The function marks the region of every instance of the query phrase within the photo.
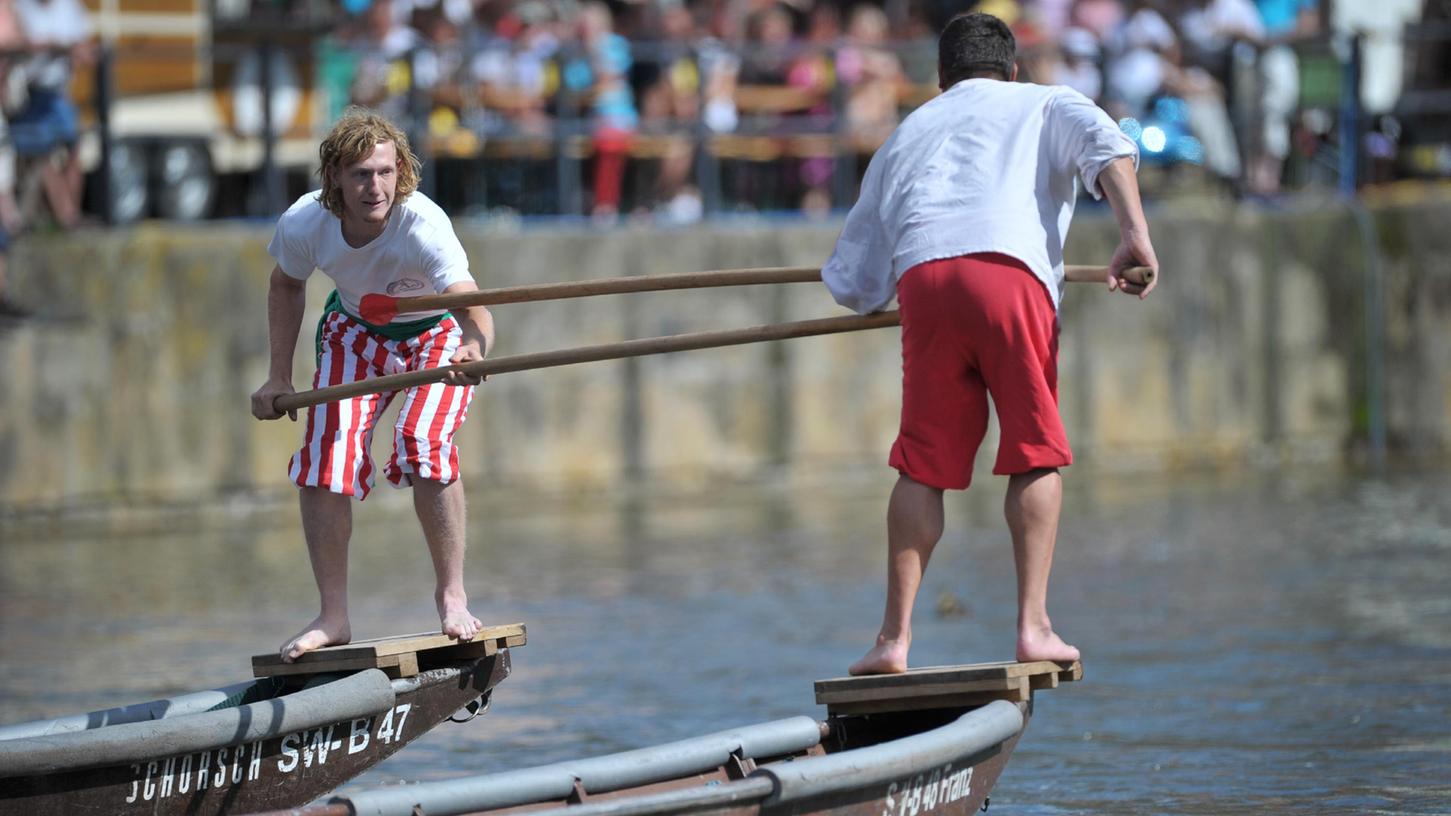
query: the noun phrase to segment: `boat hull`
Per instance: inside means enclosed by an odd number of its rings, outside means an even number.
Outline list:
[[[735,812],[774,816],[925,816],[932,814],[943,816],[969,816],[981,811],[1018,741],[1021,732],[987,754],[949,763],[891,781],[785,803],[773,804],[767,803],[753,809]]]
[[[747,816],[850,814],[881,816],[918,816],[928,814],[967,816],[980,810],[1026,727],[1032,702],[1011,703],[999,700],[974,709],[941,709],[833,717],[823,724],[806,717],[791,718],[611,755],[494,774],[360,791],[300,810],[292,816],[416,816],[429,813],[532,814],[539,816],[665,816],[684,813]]]
[[[486,657],[425,672],[407,681],[395,681],[396,692],[391,706],[373,715],[344,719],[252,741],[229,740],[225,734],[209,749],[115,764],[0,779],[0,816],[67,814],[187,814],[191,816],[284,809],[303,806],[377,764],[490,690],[510,674],[508,649]]]
[[[972,816],[982,810],[1021,736],[1020,731],[991,750],[893,780],[839,790],[786,802],[762,800],[743,790],[737,800],[708,804],[680,799],[681,811],[702,816]],[[539,816],[581,809],[586,804],[597,806],[602,813],[617,807],[619,816],[672,813],[668,805],[651,806],[640,800],[642,796],[698,791],[705,786],[716,786],[724,795],[730,786],[743,784],[732,779],[730,774],[723,771],[646,787],[598,795],[571,806],[561,802],[500,810],[477,811],[473,816],[495,816],[539,812]],[[339,805],[326,816],[342,816],[351,811]]]
[[[792,814],[871,814],[875,816],[919,816],[923,814],[974,814],[983,806],[1029,722],[1032,709],[1031,702],[1015,703],[1019,718],[1012,729],[1002,732],[1002,741],[957,755],[938,753],[934,764],[868,784],[852,786],[850,774],[838,790],[778,803],[769,799],[761,809],[762,816],[788,816]],[[950,726],[960,713],[954,710],[926,710],[886,716],[837,716],[834,721],[835,728],[842,736],[836,752],[862,747],[888,744],[915,735]]]

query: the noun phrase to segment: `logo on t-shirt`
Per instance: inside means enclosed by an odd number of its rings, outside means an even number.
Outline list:
[[[418,291],[424,288],[424,283],[416,279],[408,278],[404,278],[390,283],[386,289],[387,294],[391,296],[397,296],[401,294]]]

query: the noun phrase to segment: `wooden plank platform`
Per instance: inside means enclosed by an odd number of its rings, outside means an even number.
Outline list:
[[[816,702],[827,706],[829,715],[861,714],[982,705],[998,699],[1026,703],[1034,690],[1057,687],[1059,683],[1080,680],[1083,675],[1081,662],[1065,663],[1042,661],[1024,663],[1006,662],[918,668],[899,674],[837,678],[815,682]]]
[[[491,656],[503,648],[522,646],[528,642],[524,623],[513,624],[484,627],[473,640],[461,643],[439,633],[424,633],[359,640],[347,644],[322,648],[305,654],[292,663],[285,663],[277,653],[252,656],[253,676],[260,677],[326,673],[378,668],[396,678],[419,674],[419,654],[426,654],[431,658],[448,660]]]

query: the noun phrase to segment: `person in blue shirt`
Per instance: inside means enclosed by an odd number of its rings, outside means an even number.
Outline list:
[[[571,94],[588,95],[591,113],[592,143],[594,151],[594,174],[592,214],[599,218],[613,218],[619,210],[626,159],[638,124],[638,114],[628,76],[632,61],[629,41],[613,31],[612,15],[603,2],[589,2],[581,6],[577,22],[581,51],[562,66],[562,81]]]
[[[1294,41],[1317,35],[1321,29],[1317,0],[1255,0],[1264,24],[1266,47],[1259,60],[1261,122],[1247,179],[1251,191],[1263,195],[1277,193],[1280,187],[1282,169],[1291,147],[1289,122],[1299,102],[1299,61],[1291,45]]]

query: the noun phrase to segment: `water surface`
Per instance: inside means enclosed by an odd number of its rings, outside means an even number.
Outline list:
[[[1451,798],[1451,473],[1402,474],[1375,479],[1325,472],[1276,471],[1217,478],[1096,478],[1070,469],[1050,606],[1058,628],[1085,653],[1086,679],[1040,694],[1033,722],[992,796],[992,812],[1025,814],[1297,812],[1316,813],[1448,813]],[[611,752],[785,716],[825,714],[812,702],[812,680],[840,675],[874,637],[882,598],[882,517],[891,474],[886,470],[808,488],[782,483],[725,486],[710,494],[577,497],[547,502],[474,495],[468,571],[475,612],[488,622],[526,621],[530,642],[514,654],[515,673],[498,690],[491,713],[466,725],[446,724],[349,786],[455,776]],[[0,723],[64,714],[223,685],[249,676],[249,655],[269,651],[315,612],[315,594],[292,507],[181,513],[142,535],[99,535],[83,524],[0,529]],[[988,478],[949,504],[947,536],[935,555],[919,608],[912,662],[923,665],[1000,660],[1013,655],[1012,554],[1000,513],[1002,481]],[[409,506],[396,495],[358,507],[352,569],[354,634],[367,637],[423,631],[432,626],[431,570]]]

